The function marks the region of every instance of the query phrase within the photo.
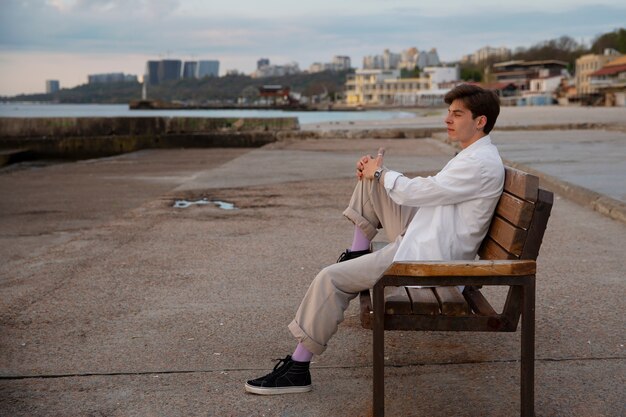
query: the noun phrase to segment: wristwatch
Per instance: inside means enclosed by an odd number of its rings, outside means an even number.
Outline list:
[[[384,170],[384,168],[382,167],[380,168],[378,168],[374,173],[374,178],[378,181],[380,181],[380,179]]]

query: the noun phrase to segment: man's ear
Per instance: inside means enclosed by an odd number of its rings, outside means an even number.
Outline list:
[[[487,121],[487,117],[483,115],[479,116],[478,117],[477,124],[477,128],[480,130],[484,130],[484,128],[486,125]]]

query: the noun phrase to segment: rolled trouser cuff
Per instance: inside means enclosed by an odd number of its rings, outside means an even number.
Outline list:
[[[347,218],[359,228],[370,241],[377,235],[377,228],[369,221],[355,210],[349,207],[344,210],[343,215]]]
[[[328,345],[323,345],[318,343],[312,339],[304,331],[296,321],[295,319],[287,326],[295,338],[308,350],[315,355],[321,355],[326,349]]]

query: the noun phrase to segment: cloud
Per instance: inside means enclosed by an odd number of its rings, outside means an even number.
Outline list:
[[[0,50],[34,50],[68,52],[88,52],[153,53],[167,51],[182,53],[250,53],[256,50],[259,55],[293,51],[299,55],[309,51],[343,47],[359,51],[369,47],[372,54],[384,48],[398,49],[415,45],[423,49],[434,47],[451,51],[469,53],[467,42],[468,37],[487,44],[524,43],[567,34],[577,37],[584,33],[589,36],[618,27],[626,18],[626,7],[589,6],[572,10],[570,6],[557,12],[535,12],[538,2],[531,2],[523,7],[507,5],[496,9],[494,0],[487,0],[471,7],[459,0],[444,2],[425,1],[418,3],[401,0],[390,2],[363,0],[349,12],[345,5],[353,4],[348,0],[338,10],[323,0],[313,5],[282,1],[262,2],[241,1],[236,3],[249,12],[244,15],[224,17],[233,7],[227,2],[195,2],[175,0],[35,0],[27,1],[7,0],[0,22]],[[259,5],[281,5],[282,14],[289,14],[288,18],[266,17],[274,8]],[[492,7],[488,14],[484,9]]]
[[[169,15],[181,7],[182,3],[180,0],[47,0],[46,3],[60,12],[68,14],[71,13],[91,13],[108,14],[114,16],[119,16],[131,14],[135,16],[152,17],[151,18]]]
[[[2,0],[2,9],[0,16],[0,56],[28,53],[49,57],[55,54],[127,56],[169,56],[178,58],[191,57],[222,60],[222,69],[235,68],[247,72],[252,71],[259,56],[268,57],[277,64],[296,60],[303,69],[315,61],[329,61],[333,55],[349,55],[354,66],[360,66],[364,55],[378,54],[388,48],[395,52],[414,46],[422,50],[436,47],[442,60],[453,61],[486,45],[515,48],[566,35],[588,42],[596,35],[622,27],[626,17],[626,5],[616,0],[603,0],[603,5],[590,5],[589,0],[530,0],[520,2],[449,0],[445,2],[428,0],[317,0],[313,2],[295,2],[291,0],[240,0],[236,2],[196,0]],[[0,76],[10,77],[19,72],[16,65],[2,64]],[[143,73],[143,66],[131,71],[138,74]]]

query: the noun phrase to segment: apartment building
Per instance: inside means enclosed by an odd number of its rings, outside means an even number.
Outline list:
[[[428,51],[421,51],[416,55],[414,65],[413,67],[417,67],[421,69],[431,66],[438,66],[442,64],[438,56],[438,53],[435,47],[430,50]]]
[[[576,60],[575,81],[577,95],[581,97],[593,95],[598,93],[598,86],[591,83],[591,74],[599,70],[609,62],[621,56],[621,54],[615,50],[607,48],[603,54],[587,54],[582,56]]]
[[[165,81],[172,80],[200,78],[208,76],[213,76],[217,77],[219,73],[219,61],[214,60],[187,61],[183,63],[181,60],[167,59],[157,61],[147,61],[145,70],[144,81],[151,85],[157,85]]]
[[[494,78],[491,81],[498,83],[512,83],[517,86],[520,91],[525,91],[530,89],[530,81],[539,78],[545,78],[559,76],[566,76],[567,72],[567,62],[556,60],[542,60],[534,61],[514,60],[493,64],[491,68],[491,72],[487,74],[487,78]]]
[[[392,52],[389,49],[385,49],[382,55],[367,56],[363,58],[363,69],[372,70],[394,70],[398,69],[402,58],[401,54],[396,53]]]
[[[277,77],[288,75],[297,74],[301,72],[301,71],[297,62],[293,62],[282,65],[271,65],[268,59],[263,58],[257,61],[257,70],[250,75],[254,78]]]
[[[148,61],[146,64],[144,79],[146,81],[151,85],[156,85],[168,80],[177,80],[181,78],[182,70],[182,60],[176,60],[166,59],[168,60],[152,61]]]
[[[363,58],[363,69],[373,70],[374,69],[388,70],[403,69],[413,69],[417,67],[422,69],[428,66],[439,66],[441,64],[437,51],[434,47],[429,51],[420,51],[416,48],[412,47],[399,54],[392,52],[388,49],[384,50],[382,55],[367,56]]]
[[[504,47],[494,47],[486,46],[477,50],[472,54],[462,56],[461,62],[468,62],[476,64],[492,59],[495,60],[505,60],[510,58],[511,54],[511,49]]]
[[[200,79],[206,77],[219,77],[219,72],[220,62],[217,60],[199,60],[197,65],[196,78]]]
[[[147,61],[145,69],[144,78],[143,77],[144,84],[155,85],[159,85],[158,69],[159,65],[159,61],[151,60]]]
[[[308,69],[309,73],[315,73],[325,71],[343,71],[351,69],[351,61],[350,57],[346,56],[341,56],[335,55],[330,63],[324,63],[316,62],[310,65]]]
[[[191,79],[196,78],[197,70],[198,63],[195,61],[185,61],[183,67],[182,78],[187,79]]]
[[[59,91],[60,87],[60,85],[59,80],[46,80],[45,84],[46,86],[46,93],[49,94]]]
[[[121,73],[112,73],[92,74],[88,75],[88,84],[101,84],[123,82],[137,82],[137,75],[126,74],[119,72]]]
[[[178,80],[181,78],[182,64],[181,60],[166,59],[160,61],[157,71],[158,75],[159,82],[174,80]]]
[[[626,107],[626,55],[608,62],[608,63],[600,69],[590,74],[590,84],[602,95],[606,106],[613,106]]]
[[[331,62],[333,70],[339,71],[343,71],[348,70],[351,68],[351,60],[349,56],[338,55],[334,55],[332,60]]]
[[[349,75],[346,84],[346,103],[353,106],[382,105],[396,105],[400,106],[409,105],[417,105],[419,97],[427,90],[431,89],[430,77],[410,78],[401,79],[399,70],[364,69],[362,70],[357,70],[355,74]]]

